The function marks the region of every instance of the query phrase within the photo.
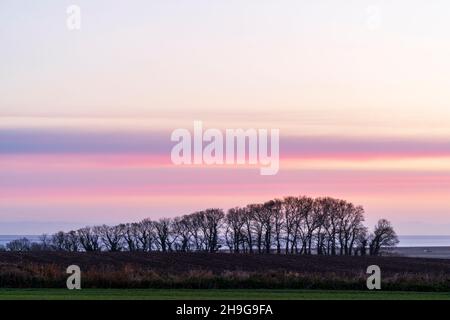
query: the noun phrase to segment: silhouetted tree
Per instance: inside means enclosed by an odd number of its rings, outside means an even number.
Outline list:
[[[13,240],[6,244],[6,248],[8,251],[19,252],[23,252],[30,251],[31,249],[31,241],[28,239],[24,237],[19,239]]]
[[[112,227],[106,225],[102,225],[97,229],[99,233],[102,242],[108,251],[114,252],[117,251],[121,251],[123,242],[122,243],[123,237],[123,225],[112,226]]]
[[[384,219],[380,219],[375,227],[374,231],[370,238],[370,244],[369,246],[371,255],[379,255],[382,248],[388,248],[393,247],[397,245],[399,241],[397,236],[391,224],[388,220]]]
[[[240,247],[244,247],[245,235],[244,227],[245,223],[245,209],[243,208],[236,207],[228,210],[226,217],[226,232],[225,236],[226,238],[226,242],[232,252],[239,253],[240,251]]]
[[[169,250],[169,245],[170,243],[169,236],[171,220],[167,218],[163,218],[155,222],[154,224],[156,232],[156,243],[158,247],[161,251],[165,252]]]
[[[91,251],[100,251],[101,247],[99,239],[98,227],[85,227],[78,230],[77,231],[78,238],[83,249],[88,252]]]
[[[269,253],[274,249],[279,255],[283,250],[285,254],[311,254],[315,252],[320,255],[366,255],[368,250],[370,255],[379,255],[382,248],[394,246],[399,242],[391,224],[387,220],[381,219],[376,226],[374,231],[370,236],[364,224],[364,209],[344,200],[327,197],[312,198],[306,196],[290,197],[275,199],[259,204],[250,204],[244,207],[230,208],[225,215],[222,209],[212,208],[173,218],[165,218],[154,221],[146,219],[136,223],[127,223],[112,227],[105,225],[82,228],[76,231],[58,232],[51,236],[43,235],[38,243],[14,242],[9,245],[8,250],[51,250],[74,251],[118,251],[122,250],[135,251],[196,251],[217,252],[225,243],[230,252]]]
[[[137,247],[141,248],[142,251],[152,251],[154,242],[156,237],[155,231],[154,228],[154,222],[149,219],[144,219],[136,225],[136,231],[137,243],[138,243]]]

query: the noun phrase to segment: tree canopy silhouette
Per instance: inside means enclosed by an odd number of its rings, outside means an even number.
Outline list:
[[[330,197],[313,198],[305,196],[289,196],[282,199],[275,199],[262,203],[249,204],[243,207],[233,207],[226,212],[218,208],[211,208],[173,218],[164,218],[157,220],[146,219],[135,223],[126,223],[113,226],[102,225],[64,232],[60,231],[50,236],[42,235],[40,245],[21,245],[17,242],[8,246],[8,250],[38,250],[87,251],[204,251],[213,253],[223,249],[233,253],[251,253],[342,255],[380,255],[383,249],[395,246],[399,241],[390,222],[384,219],[380,219],[371,234],[364,225],[364,208],[347,201]]]

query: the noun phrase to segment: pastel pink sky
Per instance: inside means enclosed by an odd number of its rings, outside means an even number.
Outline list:
[[[0,188],[0,234],[36,234],[100,223],[116,223],[184,214],[209,207],[227,208],[289,195],[331,196],[343,198],[364,206],[369,227],[382,217],[391,220],[399,234],[450,234],[450,91],[448,85],[450,42],[449,2],[436,0],[432,6],[420,1],[361,1],[338,2],[321,0],[308,3],[290,0],[280,1],[176,1],[78,1],[82,14],[81,31],[69,31],[66,27],[66,7],[73,2],[5,0],[0,3]],[[193,120],[202,120],[205,128],[275,128],[280,129],[280,172],[274,176],[260,176],[258,166],[174,166],[170,160],[170,133],[179,127],[192,130]]]

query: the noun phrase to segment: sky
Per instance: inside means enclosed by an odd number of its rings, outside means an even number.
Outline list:
[[[238,0],[62,1],[0,0],[0,234],[32,234],[49,233],[95,224],[110,224],[186,214],[209,207],[228,208],[290,195],[331,196],[346,199],[365,208],[366,224],[371,228],[380,217],[391,220],[398,234],[450,235],[450,94],[448,76],[450,72],[450,26],[448,1],[310,1]],[[196,119],[206,128],[280,129],[280,171],[274,176],[260,176],[258,168],[249,166],[176,166],[171,161],[171,132],[179,127],[191,130]],[[69,5],[80,7],[80,30],[70,30],[67,26]]]

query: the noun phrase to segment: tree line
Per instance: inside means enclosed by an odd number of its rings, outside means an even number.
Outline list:
[[[46,250],[75,252],[80,251],[133,251],[190,252],[194,251],[215,252],[225,250],[234,253],[255,253],[339,255],[380,255],[382,248],[395,246],[398,242],[397,236],[390,222],[384,219],[380,219],[371,233],[364,225],[364,208],[344,200],[327,197],[313,198],[305,196],[294,197],[290,196],[282,199],[275,199],[263,203],[231,208],[226,213],[223,209],[212,208],[173,218],[164,218],[156,220],[146,219],[139,222],[121,224],[113,226],[102,225],[83,228],[66,232],[60,231],[52,235],[42,235],[39,242],[32,242],[25,238],[12,241],[5,246],[8,251]]]

